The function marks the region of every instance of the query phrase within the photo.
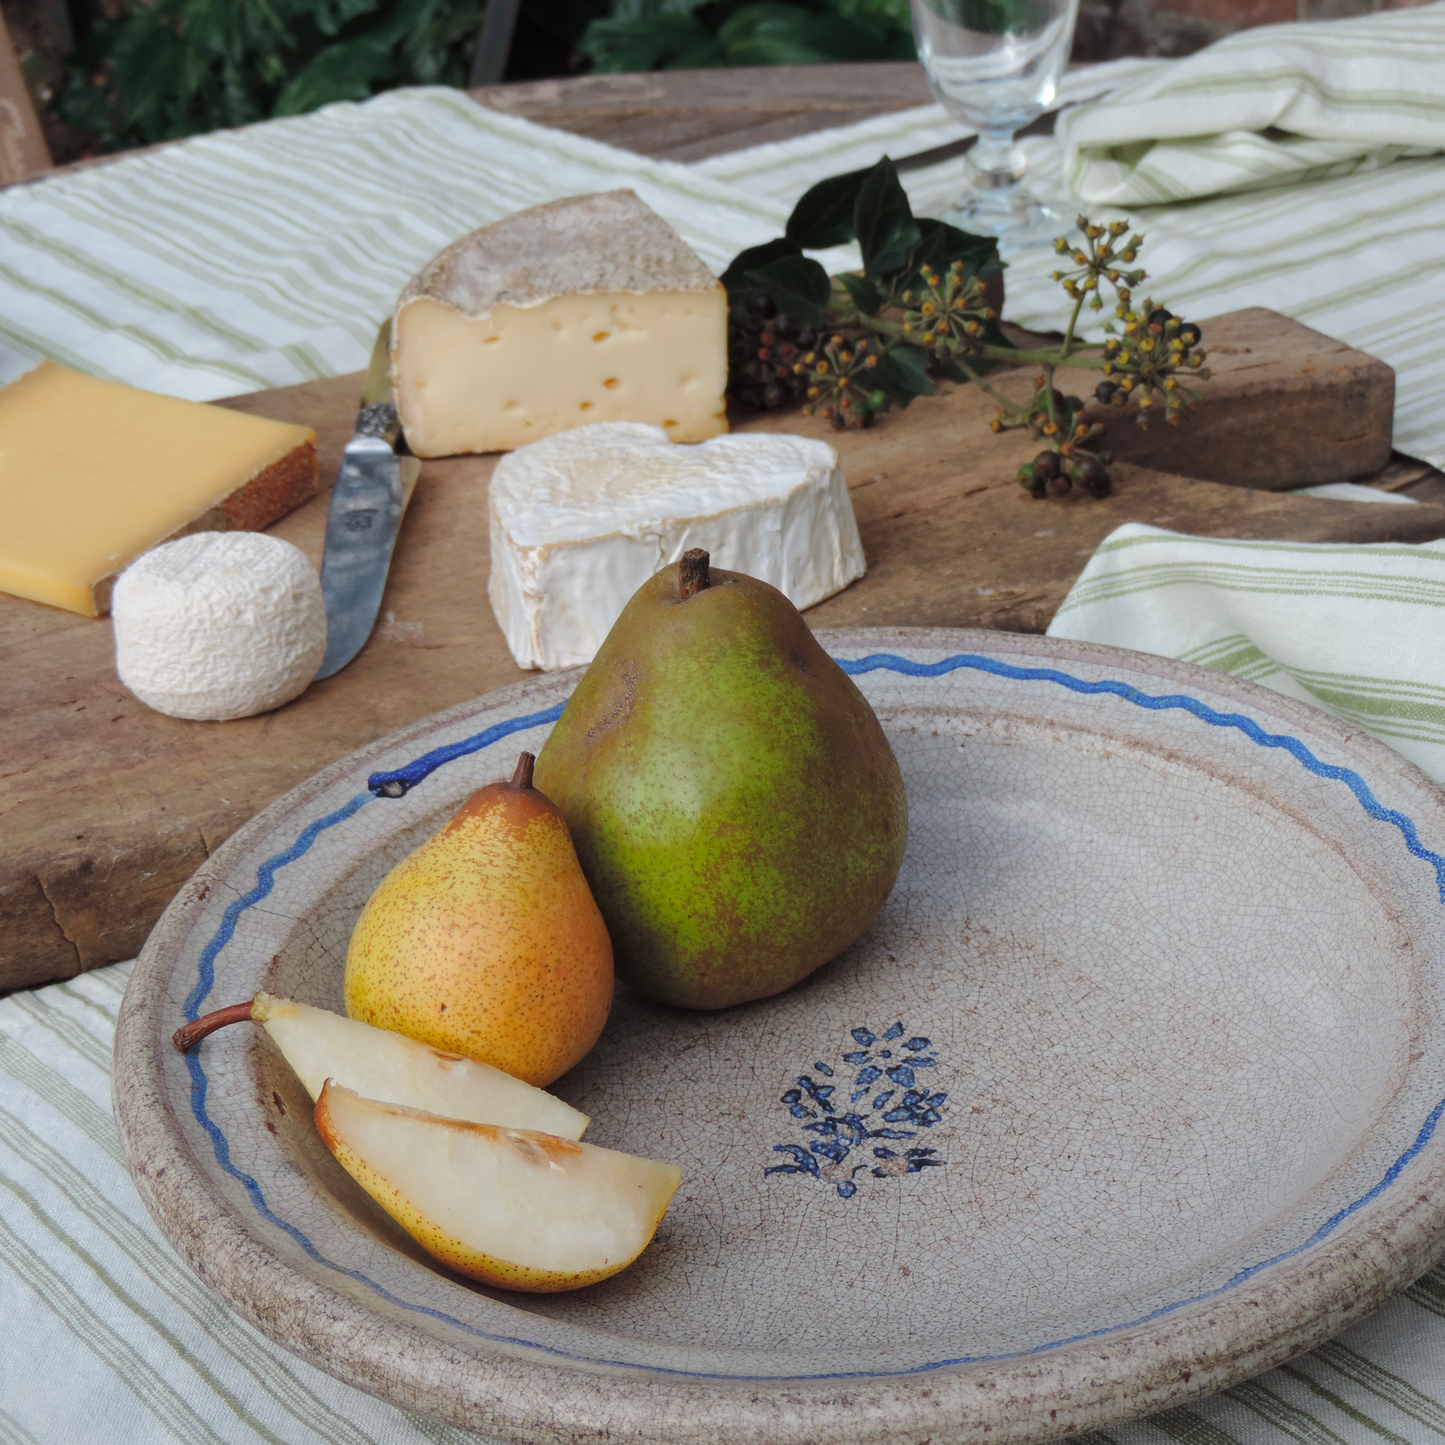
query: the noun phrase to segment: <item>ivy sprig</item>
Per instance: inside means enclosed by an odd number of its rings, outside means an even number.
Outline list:
[[[1208,380],[1201,329],[1147,300],[1136,305],[1133,291],[1147,276],[1135,263],[1144,239],[1121,221],[1102,226],[1078,217],[1079,243],[1059,238],[1054,247],[1071,265],[1052,274],[1074,304],[1059,344],[1024,350],[1012,344],[999,326],[1004,270],[993,238],[974,236],[936,219],[915,217],[892,161],[885,157],[875,166],[820,181],[798,200],[783,236],[740,252],[721,277],[729,295],[729,396],[741,407],[763,410],[798,403],[839,427],[869,427],[883,412],[934,392],[939,378],[977,385],[1000,403],[993,431],[1027,428],[1044,449],[1019,471],[1019,481],[1033,496],[1064,495],[1076,487],[1095,496],[1109,495],[1111,454],[1098,448],[1104,425],[1086,420],[1084,400],[1058,392],[1053,379],[1060,366],[1099,370],[1098,401],[1121,407],[1137,399],[1136,421],[1143,428],[1157,414],[1176,426],[1203,394],[1182,379]],[[984,377],[1001,362],[1039,367],[1032,396],[1021,404],[998,392]],[[862,270],[831,276],[807,253],[857,240]],[[1086,343],[1077,332],[1083,312],[1105,309],[1104,288],[1114,292],[1115,316],[1105,343]]]

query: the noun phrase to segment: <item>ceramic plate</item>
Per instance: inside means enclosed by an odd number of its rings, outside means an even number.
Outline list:
[[[263,989],[338,1009],[348,932],[373,886],[474,788],[510,774],[519,749],[538,750],[576,676],[541,677],[423,722],[330,767],[252,821],[204,866],[160,921],[134,973],[118,1032],[115,1104],[133,1174],[168,1238],[241,1314],[310,1361],[393,1401],[512,1441],[807,1442],[1045,1440],[1225,1386],[1313,1346],[1431,1266],[1444,1247],[1445,1151],[1434,1130],[1445,1105],[1445,795],[1400,757],[1324,715],[1244,682],[1141,654],[1008,634],[882,629],[822,634],[882,717],[908,784],[911,835],[899,884],[873,928],[842,957],[784,996],[712,1015],[657,1007],[621,992],[602,1042],[555,1090],[592,1117],[591,1141],[682,1165],[683,1183],[650,1249],[622,1276],[572,1295],[523,1296],[472,1285],[433,1265],[345,1176],[316,1137],[306,1096],[260,1029],[227,1029],[184,1059],[167,1042],[181,1020]]]

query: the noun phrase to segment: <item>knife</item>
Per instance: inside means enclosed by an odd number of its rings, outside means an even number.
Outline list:
[[[390,319],[380,329],[369,366],[352,439],[347,444],[330,504],[320,578],[327,623],[327,647],[314,681],[331,677],[354,658],[370,635],[378,612],[397,535],[421,468],[418,458],[396,455],[400,427],[389,376]]]

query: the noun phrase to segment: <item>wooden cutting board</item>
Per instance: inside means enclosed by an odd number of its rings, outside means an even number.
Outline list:
[[[33,984],[134,955],[166,903],[205,857],[259,809],[330,761],[402,725],[519,679],[488,604],[487,482],[495,459],[486,455],[426,463],[399,541],[381,615],[369,644],[349,667],[274,714],[226,723],[184,722],[153,713],[128,694],[114,674],[110,625],[0,594],[0,990]],[[813,626],[938,625],[1042,631],[1095,545],[1123,521],[1139,521],[1207,535],[1329,541],[1420,541],[1445,536],[1445,505],[1375,506],[1303,498],[1180,477],[1160,465],[1228,472],[1229,447],[1270,455],[1264,484],[1279,486],[1283,468],[1306,466],[1293,481],[1334,479],[1359,467],[1359,439],[1375,428],[1374,454],[1388,455],[1389,368],[1276,318],[1275,345],[1308,358],[1282,366],[1259,341],[1259,312],[1206,324],[1211,346],[1236,349],[1191,439],[1181,431],[1151,468],[1116,464],[1116,494],[1107,500],[1033,501],[1013,481],[1017,466],[1037,449],[1024,435],[987,431],[994,404],[972,387],[950,387],[865,432],[833,433],[824,421],[794,413],[742,420],[743,429],[805,432],[834,440],[843,456],[870,568],[864,580],[808,612]],[[354,418],[361,377],[346,376],[237,399],[227,406],[316,427],[323,479],[333,478]],[[272,529],[320,563],[329,487]],[[1004,374],[1001,386],[1028,391],[1031,374]],[[1230,421],[1249,405],[1255,409],[1242,437]]]

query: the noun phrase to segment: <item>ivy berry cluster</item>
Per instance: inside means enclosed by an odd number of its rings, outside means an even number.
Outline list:
[[[1042,450],[1017,473],[1019,482],[1033,497],[1110,494],[1112,453],[1100,448],[1106,427],[1078,396],[1065,396],[1054,384],[1059,368],[1098,370],[1095,401],[1117,409],[1136,402],[1136,421],[1145,428],[1156,415],[1176,426],[1203,394],[1188,382],[1209,379],[1201,329],[1148,299],[1136,305],[1133,294],[1148,274],[1136,264],[1144,239],[1121,221],[1099,226],[1080,215],[1078,243],[1060,237],[1054,248],[1072,264],[1052,274],[1074,306],[1058,344],[1026,349],[1015,346],[999,327],[1003,271],[994,240],[970,235],[937,220],[914,217],[892,162],[885,157],[875,167],[819,182],[798,201],[783,236],[740,253],[721,277],[729,295],[729,399],[754,411],[796,404],[841,428],[868,428],[883,412],[934,392],[939,379],[975,384],[1000,403],[992,430],[1027,429]],[[1040,369],[1030,398],[1021,404],[995,390],[986,377],[998,364],[1031,365]],[[804,253],[856,241],[863,256],[863,271],[833,275]],[[1102,343],[1086,342],[1076,333],[1084,310],[1103,311],[1106,287],[1114,294],[1114,314]]]
[[[997,314],[984,298],[982,283],[977,275],[967,273],[962,259],[956,259],[948,266],[945,279],[927,265],[920,269],[921,286],[917,290],[905,288],[900,298],[905,309],[902,320],[902,336],[932,351],[936,361],[942,362],[959,353],[979,356],[987,334],[987,325],[997,319]]]
[[[1201,347],[1202,331],[1198,324],[1185,322],[1147,298],[1136,313],[1121,305],[1118,313],[1124,324],[1124,337],[1110,337],[1103,345],[1103,369],[1106,379],[1097,384],[1096,399],[1121,408],[1137,396],[1136,424],[1146,429],[1161,407],[1166,423],[1179,426],[1185,411],[1193,411],[1202,394],[1180,383],[1184,374],[1206,382],[1210,376]]]

